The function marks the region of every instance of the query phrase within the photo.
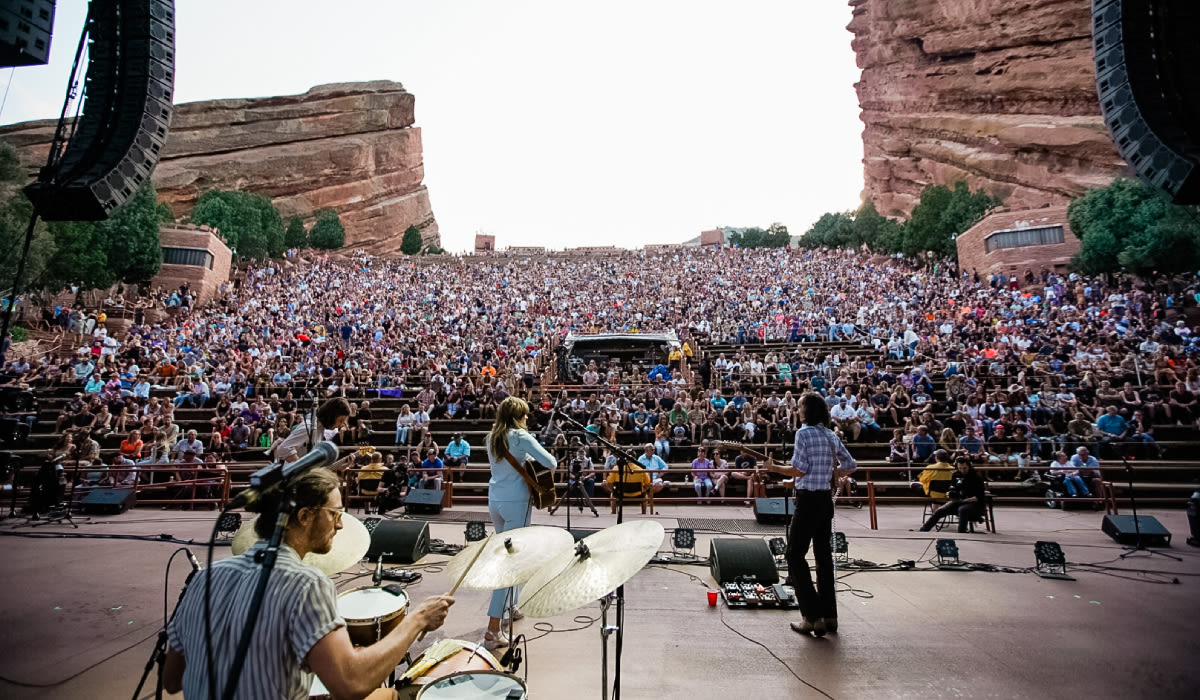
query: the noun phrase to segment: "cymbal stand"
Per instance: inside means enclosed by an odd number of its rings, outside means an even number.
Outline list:
[[[609,603],[602,602],[602,633],[604,640],[604,647],[602,656],[604,667],[602,675],[604,686],[603,700],[608,700],[607,671],[607,635],[615,631],[616,639],[614,662],[613,700],[620,700],[621,678],[621,664],[623,649],[623,636],[624,588],[623,584],[616,588],[615,594],[611,593],[603,600],[615,599],[616,615],[615,625],[610,628],[607,623],[606,614]],[[588,434],[610,450],[618,459],[618,475],[617,524],[622,524],[625,499],[621,490],[628,473],[628,465],[636,462],[636,458],[621,447],[597,434]],[[586,426],[564,413],[565,420],[579,429],[586,430]]]
[[[615,599],[614,593],[610,593],[600,599],[601,609],[601,626],[600,630],[602,641],[602,700],[608,700],[608,638],[614,632],[620,633],[620,625],[608,626],[608,611]]]

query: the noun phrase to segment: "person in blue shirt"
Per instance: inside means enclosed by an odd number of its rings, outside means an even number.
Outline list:
[[[913,461],[921,463],[931,462],[936,449],[936,442],[929,432],[928,427],[924,425],[919,425],[912,441],[912,446],[914,455]]]
[[[437,449],[429,449],[426,454],[426,458],[421,462],[421,478],[420,487],[427,489],[441,489],[442,485],[445,466],[443,461],[438,456]]]
[[[497,533],[528,526],[532,510],[530,489],[524,478],[510,462],[509,457],[519,465],[529,458],[550,469],[557,468],[557,460],[527,431],[527,422],[530,411],[528,404],[518,397],[508,396],[497,407],[496,418],[485,442],[491,473],[488,492],[489,514]],[[492,649],[509,646],[509,637],[501,631],[501,619],[506,609],[514,610],[509,619],[520,619],[519,611],[515,611],[518,599],[518,589],[514,588],[494,590],[488,610],[489,618],[484,647]]]

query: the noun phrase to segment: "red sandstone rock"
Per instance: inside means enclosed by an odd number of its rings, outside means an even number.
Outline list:
[[[439,243],[439,234],[423,179],[423,160],[420,128],[414,127],[414,97],[393,81],[372,82],[316,86],[302,95],[198,102],[177,105],[165,151],[153,176],[160,200],[166,202],[177,217],[188,214],[200,194],[212,188],[241,189],[271,197],[285,219],[298,214],[311,226],[316,210],[328,207],[337,211],[346,230],[346,247],[364,248],[379,254],[398,253],[404,229],[411,225],[419,226],[427,243]],[[46,119],[0,128],[0,138],[13,144],[31,172],[44,163],[55,123]]]
[[[1089,3],[1075,0],[851,0],[853,45],[862,74],[857,88],[863,119],[865,195],[885,215],[908,215],[924,186],[964,180],[974,189],[982,188],[1004,198],[1012,209],[1064,203],[1087,188],[1103,186],[1125,168],[1104,124],[1095,91]]]

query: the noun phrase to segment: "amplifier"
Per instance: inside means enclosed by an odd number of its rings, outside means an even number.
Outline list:
[[[1104,515],[1102,526],[1102,531],[1121,544],[1138,546],[1138,530],[1140,530],[1142,546],[1151,547],[1170,547],[1171,533],[1162,526],[1156,518],[1149,516],[1137,516],[1136,529],[1133,515]]]

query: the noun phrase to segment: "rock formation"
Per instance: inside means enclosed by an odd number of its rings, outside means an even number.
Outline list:
[[[414,97],[393,81],[321,85],[301,95],[248,99],[225,99],[177,105],[167,144],[153,178],[160,200],[166,202],[177,217],[188,214],[199,195],[210,189],[241,189],[271,197],[285,219],[299,214],[310,226],[317,210],[328,207],[337,211],[346,230],[346,245],[381,254],[398,253],[404,229],[417,224],[427,244],[440,242],[424,179],[420,128],[414,127]],[[47,120],[14,125],[0,129],[0,139],[13,143],[31,172],[44,162],[56,122]]]
[[[886,215],[908,215],[924,186],[965,180],[973,189],[983,188],[1001,197],[1014,209],[1064,203],[1087,188],[1103,186],[1125,168],[1104,124],[1095,91],[1089,3],[1082,0],[851,0],[853,45],[862,74],[856,86],[863,122],[865,197]]]

